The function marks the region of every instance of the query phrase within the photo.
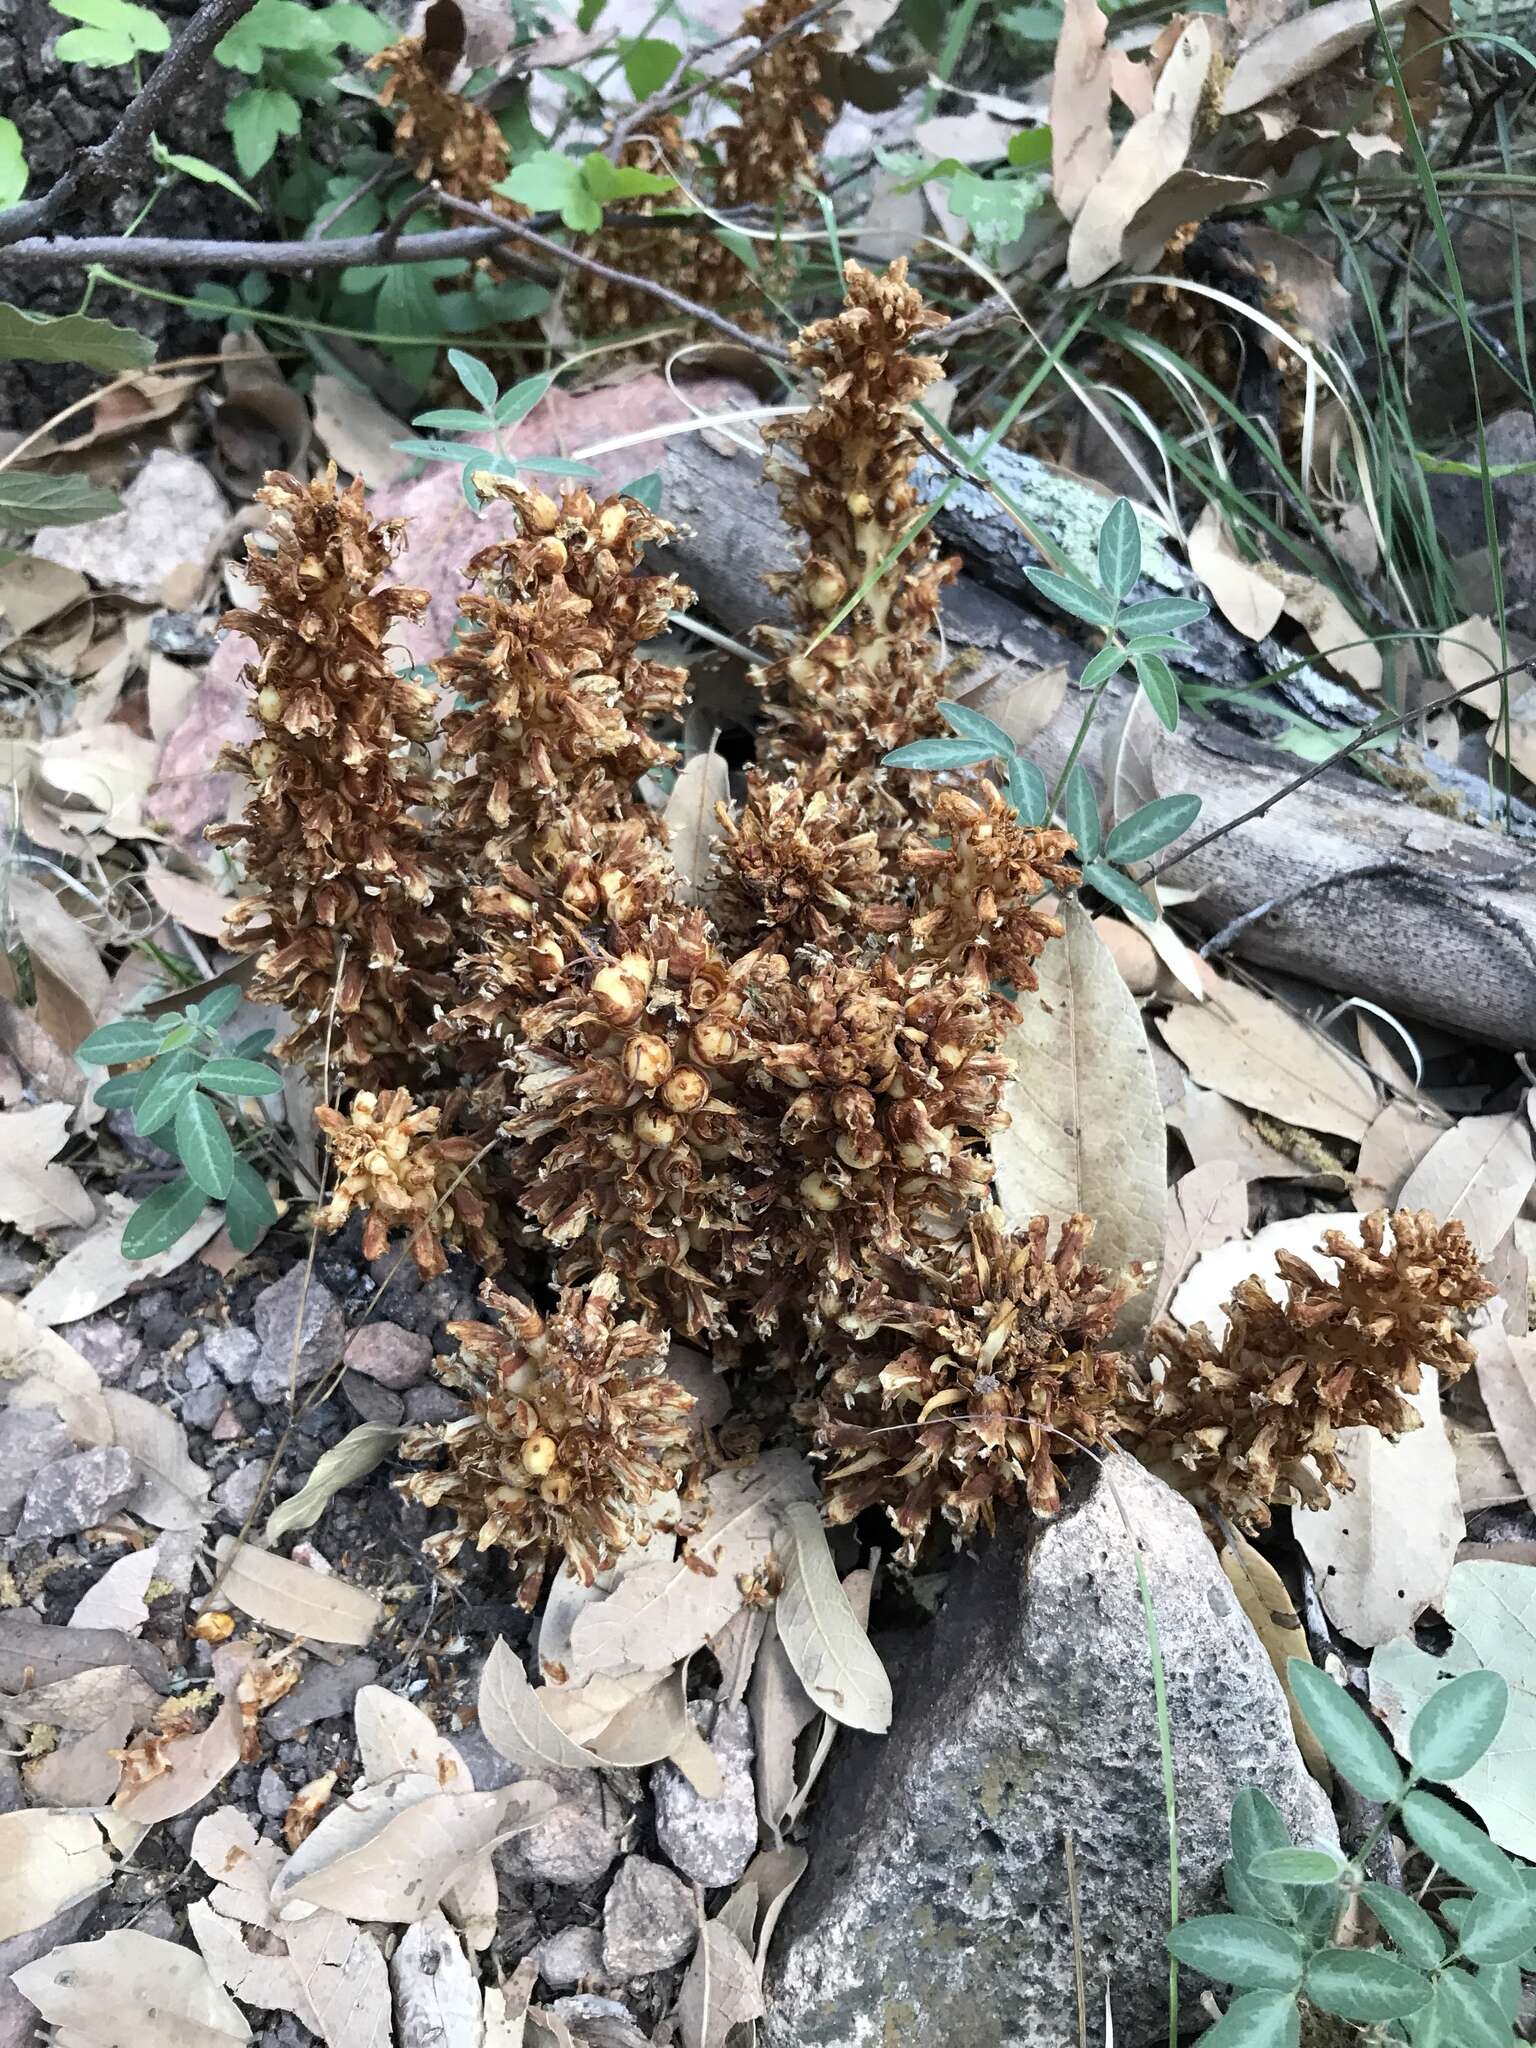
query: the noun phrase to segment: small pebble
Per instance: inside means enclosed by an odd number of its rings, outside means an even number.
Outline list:
[[[405,1394],[405,1419],[411,1424],[437,1424],[456,1420],[467,1412],[466,1404],[447,1388],[432,1381],[412,1388]]]
[[[19,1544],[73,1534],[97,1524],[125,1503],[138,1486],[138,1469],[127,1451],[116,1445],[98,1446],[52,1462],[33,1476],[16,1534]]]
[[[236,1467],[235,1471],[215,1489],[213,1497],[225,1519],[237,1527],[243,1526],[260,1497],[268,1463],[261,1459],[252,1459]]]
[[[181,1418],[189,1427],[204,1430],[210,1430],[227,1404],[226,1390],[218,1380],[211,1380],[209,1384],[196,1387],[184,1397],[181,1403]]]
[[[693,1950],[697,1937],[697,1916],[691,1891],[678,1877],[664,1867],[636,1854],[624,1860],[604,1902],[603,1955],[606,1972],[613,1982],[648,1975],[684,1960]]]
[[[658,1843],[672,1864],[688,1878],[709,1888],[736,1883],[758,1847],[758,1819],[753,1771],[754,1747],[750,1714],[745,1705],[733,1708],[696,1700],[688,1706],[690,1718],[706,1740],[725,1780],[720,1797],[704,1799],[671,1763],[658,1764],[652,1776]]]
[[[381,1321],[365,1324],[347,1345],[345,1356],[348,1368],[392,1390],[403,1391],[416,1385],[427,1374],[432,1358],[432,1345],[427,1337],[391,1322]]]
[[[256,1801],[260,1813],[266,1818],[276,1820],[284,1816],[292,1800],[291,1790],[283,1778],[269,1766],[263,1769],[257,1788]]]
[[[603,1981],[603,1938],[599,1927],[578,1925],[565,1928],[542,1943],[537,1951],[540,1975],[552,1991],[567,1991],[586,1983]]]
[[[236,1326],[212,1330],[201,1345],[205,1356],[228,1385],[241,1385],[249,1382],[260,1351],[260,1342],[253,1331]]]

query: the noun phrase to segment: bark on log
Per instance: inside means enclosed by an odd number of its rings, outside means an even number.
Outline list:
[[[1388,792],[1347,768],[1333,769],[1169,872],[1169,883],[1199,892],[1178,914],[1213,935],[1244,919],[1232,949],[1344,995],[1359,994],[1406,1018],[1422,1018],[1474,1038],[1512,1047],[1536,1043],[1536,851],[1528,843],[1448,817]],[[762,591],[761,574],[792,562],[775,497],[753,455],[717,452],[698,435],[674,439],[666,463],[665,509],[691,529],[669,551],[672,566],[698,591],[701,607],[738,638],[781,608]],[[1172,736],[1148,718],[1140,728],[1156,794],[1190,791],[1202,796],[1201,831],[1239,815],[1295,777],[1295,761],[1222,724],[1190,718]],[[1083,665],[1088,652],[998,592],[962,577],[948,595],[943,618],[947,641],[998,663]],[[1070,690],[1060,713],[1029,750],[1049,777],[1060,769],[1080,720],[1083,698]],[[1112,730],[1130,699],[1117,679],[1099,717]],[[1101,783],[1097,749],[1090,743],[1087,765]]]

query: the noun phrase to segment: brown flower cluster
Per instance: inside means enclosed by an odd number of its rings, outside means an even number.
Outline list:
[[[422,36],[409,36],[369,57],[364,69],[386,74],[379,95],[380,106],[400,109],[393,133],[393,153],[409,162],[418,181],[435,180],[449,195],[489,206],[511,218],[524,218],[526,210],[492,189],[509,174],[509,148],[492,114],[450,89],[447,82],[456,62],[454,51],[430,48]]]
[[[580,244],[581,251],[617,271],[662,281],[695,301],[708,301],[712,295],[714,273],[703,260],[706,239],[684,227],[603,229]],[[630,329],[651,328],[670,317],[657,299],[631,285],[583,271],[575,274],[568,287],[574,321],[580,333],[609,339]],[[616,167],[665,176],[695,176],[699,153],[684,138],[677,118],[662,114],[649,120],[646,131],[627,140],[618,151]],[[638,193],[615,203],[625,215],[647,217],[685,203],[680,192]]]
[[[984,779],[976,796],[948,787],[933,795],[926,822],[931,836],[908,844],[904,864],[917,879],[919,907],[909,927],[913,955],[958,970],[983,961],[991,978],[1023,991],[1039,987],[1034,967],[1050,938],[1062,936],[1061,920],[1035,906],[1043,893],[1075,887],[1078,872],[1065,864],[1074,844],[1066,831],[1024,825],[1006,799]]]
[[[336,1173],[334,1189],[318,1220],[324,1229],[340,1229],[355,1209],[366,1215],[361,1254],[370,1261],[383,1256],[392,1230],[406,1231],[411,1257],[424,1279],[447,1270],[445,1243],[466,1245],[484,1269],[494,1272],[501,1262],[498,1241],[488,1225],[487,1205],[478,1179],[470,1172],[478,1149],[472,1137],[437,1135],[442,1113],[439,1105],[418,1108],[404,1088],[383,1091],[358,1090],[345,1113],[324,1104],[314,1109],[315,1120],[326,1139]]]
[[[472,1414],[441,1429],[419,1428],[404,1439],[401,1455],[412,1461],[447,1460],[443,1468],[411,1474],[403,1490],[429,1507],[447,1507],[456,1516],[453,1529],[428,1539],[427,1550],[445,1563],[471,1538],[479,1550],[499,1546],[524,1565],[519,1604],[534,1605],[550,1555],[562,1552],[586,1585],[633,1543],[646,1543],[666,1494],[678,1488],[688,1462],[692,1397],[663,1373],[668,1339],[652,1322],[617,1317],[620,1286],[616,1274],[604,1270],[587,1289],[567,1289],[549,1317],[487,1284],[482,1297],[500,1318],[498,1326],[467,1321],[449,1326],[461,1349],[457,1359],[437,1361],[444,1379],[470,1396]]]
[[[801,565],[769,580],[788,598],[797,631],[764,631],[763,642],[777,658],[759,674],[772,724],[771,755],[813,782],[846,781],[877,766],[886,752],[938,730],[943,670],[936,633],[943,586],[957,573],[958,559],[940,560],[930,532],[906,537],[921,504],[910,479],[920,451],[910,407],[943,372],[938,358],[909,354],[910,344],[943,322],[907,281],[904,257],[879,277],[850,261],[845,267],[846,305],[837,316],[809,325],[790,349],[795,362],[812,373],[818,390],[809,412],[766,425],[763,434],[796,460],[772,466],[787,524],[805,539]],[[888,557],[895,557],[835,632],[830,623]]]
[[[259,609],[231,611],[222,623],[256,642],[260,658],[246,673],[262,735],[248,746],[225,750],[220,765],[244,774],[253,791],[241,821],[209,830],[214,845],[241,848],[252,891],[230,914],[228,944],[261,956],[252,999],[286,1007],[296,1027],[278,1050],[285,1056],[330,1054],[333,1069],[351,1081],[396,1081],[418,1070],[436,1002],[449,994],[450,925],[433,903],[443,877],[434,850],[424,844],[418,809],[434,796],[423,753],[436,731],[434,693],[394,672],[386,643],[394,619],[417,617],[427,604],[426,592],[379,585],[403,536],[399,521],[375,526],[364,509],[362,480],[340,491],[333,466],[308,486],[275,472],[257,497],[272,511],[272,551],[247,541],[247,575],[263,594]]]
[[[1188,1489],[1248,1528],[1266,1527],[1272,1504],[1326,1506],[1330,1490],[1346,1493],[1354,1483],[1336,1453],[1339,1430],[1366,1425],[1393,1439],[1420,1426],[1420,1416],[1407,1397],[1419,1390],[1424,1365],[1453,1382],[1475,1362],[1464,1332],[1466,1314],[1493,1294],[1460,1222],[1440,1224],[1428,1213],[1380,1211],[1364,1219],[1360,1245],[1338,1231],[1327,1231],[1318,1252],[1338,1262],[1338,1277],[1328,1281],[1293,1253],[1278,1254],[1288,1298],[1279,1303],[1256,1277],[1243,1281],[1224,1308],[1228,1326],[1219,1342],[1202,1323],[1186,1333],[1164,1322],[1152,1334],[1163,1364],[1142,1411],[1125,1419],[1143,1435],[1150,1456],[1183,1467],[1191,1476]]]
[[[1107,1442],[1124,1385],[1122,1360],[1107,1345],[1127,1289],[1084,1258],[1093,1223],[1081,1215],[1066,1220],[1052,1250],[1046,1220],[1038,1217],[1023,1234],[1008,1235],[996,1210],[977,1215],[958,1244],[920,1263],[875,1264],[837,1328],[837,1363],[809,1414],[819,1440],[833,1455],[825,1486],[831,1520],[848,1521],[870,1505],[885,1505],[910,1561],[937,1517],[950,1525],[958,1542],[993,1528],[998,1508],[1025,1502],[1036,1514],[1051,1515],[1060,1507],[1061,1459]]]

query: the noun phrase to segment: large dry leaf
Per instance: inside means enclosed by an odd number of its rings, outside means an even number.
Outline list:
[[[1434,1147],[1444,1132],[1444,1126],[1411,1104],[1392,1097],[1370,1124],[1361,1145],[1357,1166],[1358,1181],[1350,1192],[1356,1209],[1366,1214],[1384,1206],[1401,1207],[1400,1194],[1411,1174]]]
[[[269,1928],[277,1925],[270,1901],[270,1883],[287,1860],[278,1845],[259,1836],[251,1819],[234,1806],[222,1807],[198,1821],[190,1844],[193,1861],[215,1882],[211,1902],[223,1916]]]
[[[1446,680],[1453,688],[1468,691],[1462,702],[1489,720],[1501,718],[1506,694],[1511,704],[1531,683],[1529,673],[1519,673],[1472,688],[1482,676],[1496,677],[1507,667],[1507,656],[1501,645],[1498,630],[1489,616],[1475,615],[1442,633],[1437,644],[1438,659]]]
[[[483,1995],[483,2048],[523,2048],[532,1989],[538,1977],[539,1967],[536,1955],[524,1959],[504,1986],[485,1985]]]
[[[1157,1022],[1161,1036],[1199,1084],[1289,1123],[1360,1142],[1377,1111],[1376,1091],[1366,1071],[1271,998],[1230,979],[1201,1006],[1179,1006]]]
[[[434,1776],[404,1773],[379,1785],[364,1788],[326,1815],[296,1851],[273,1885],[273,1899],[286,1921],[297,1907],[317,1905],[356,1919],[412,1923],[434,1910],[453,1886],[496,1843],[537,1824],[559,1805],[549,1786],[533,1780],[491,1792],[441,1792]]]
[[[0,1156],[5,1160],[5,1173],[0,1179],[0,1222],[10,1223],[25,1234],[36,1235],[64,1225],[87,1227],[96,1213],[90,1196],[69,1167],[50,1163],[69,1140],[70,1106],[64,1103],[49,1103],[36,1107],[12,1109],[0,1118]]]
[[[88,1942],[68,1944],[14,1973],[12,1980],[48,2021],[86,2042],[115,2043],[131,2039],[132,2048],[223,2048],[252,2039],[250,2027],[229,1995],[217,1984],[202,1958],[189,1948],[130,1929],[120,1929]]]
[[[538,1691],[530,1685],[518,1656],[498,1637],[483,1668],[478,1698],[479,1724],[494,1749],[505,1758],[531,1770],[549,1767],[580,1769],[596,1768],[597,1758],[563,1732],[545,1710]]]
[[[0,1296],[0,1382],[16,1382],[8,1397],[13,1405],[52,1405],[80,1445],[111,1444],[114,1435],[98,1374],[75,1347],[20,1306]]]
[[[159,1544],[151,1544],[116,1561],[84,1594],[71,1613],[68,1627],[110,1628],[135,1636],[148,1620],[147,1590],[158,1569]]]
[[[168,1769],[140,1784],[125,1783],[113,1803],[115,1812],[145,1827],[177,1817],[203,1802],[242,1759],[243,1721],[234,1675],[229,1678],[219,1710],[205,1728],[172,1738],[163,1752]]]
[[[1253,109],[1321,70],[1373,33],[1377,20],[1392,21],[1402,12],[1407,0],[1327,0],[1325,4],[1286,21],[1249,45],[1240,55],[1226,84],[1223,100],[1224,113],[1233,115]]]
[[[473,1778],[457,1747],[439,1732],[429,1717],[410,1701],[378,1684],[361,1687],[354,1705],[355,1736],[364,1782],[377,1783],[403,1772],[432,1778],[438,1791],[474,1791]]]
[[[1477,1383],[1503,1455],[1530,1505],[1536,1509],[1536,1336],[1512,1338],[1499,1318],[1492,1318],[1474,1333]]]
[[[64,733],[38,745],[34,783],[41,799],[65,828],[116,839],[158,839],[163,836],[146,825],[143,807],[160,762],[160,743],[116,722]]]
[[[398,2038],[403,2042],[434,2048],[482,2048],[482,2003],[480,1985],[465,1950],[441,1913],[432,1913],[408,1928],[391,1957],[390,1970]]]
[[[220,940],[231,906],[231,897],[208,879],[190,877],[152,863],[147,867],[144,879],[156,903],[176,922],[199,936]]]
[[[345,1582],[230,1537],[222,1537],[217,1544],[219,1599],[267,1626],[316,1641],[357,1646],[366,1644],[382,1616],[382,1605],[374,1596]]]
[[[819,1711],[798,1678],[780,1640],[773,1616],[768,1630],[754,1666],[747,1697],[754,1733],[754,1773],[759,1814],[776,1836],[797,1792],[795,1757],[797,1740]]]
[[[1067,220],[1073,221],[1115,155],[1110,120],[1112,86],[1106,40],[1107,21],[1096,0],[1065,0],[1053,71],[1050,105],[1050,128],[1052,143],[1052,189],[1056,207]]]
[[[1210,27],[1202,16],[1188,17],[1156,83],[1151,111],[1135,121],[1086,198],[1074,222],[1068,246],[1067,270],[1070,283],[1079,289],[1102,278],[1120,259],[1124,237],[1134,219],[1161,188],[1183,168],[1194,137],[1216,48]]]
[[[1208,1250],[1242,1236],[1248,1221],[1248,1181],[1241,1167],[1231,1160],[1217,1160],[1193,1168],[1175,1184],[1168,1207],[1166,1240],[1162,1267],[1152,1301],[1152,1319],[1161,1315],[1194,1261]]]
[[[680,900],[692,903],[700,900],[708,885],[712,849],[723,831],[715,809],[729,798],[729,773],[724,759],[712,748],[694,757],[680,770],[662,816],[667,838],[678,876]]]
[[[54,1043],[70,1054],[95,1027],[109,994],[109,978],[99,956],[98,944],[56,895],[13,867],[7,879],[7,898],[11,917],[28,950],[36,992],[35,1020]],[[0,953],[0,996],[17,997],[17,988],[6,984],[14,978],[4,955]]]
[[[1011,1123],[993,1139],[997,1201],[1014,1229],[1043,1213],[1055,1224],[1079,1211],[1095,1219],[1092,1257],[1115,1274],[1137,1262],[1156,1263],[1163,1251],[1167,1140],[1152,1061],[1139,1011],[1086,912],[1070,901],[1064,906],[1065,936],[1049,945],[1039,964],[1040,994],[1025,997],[1003,1048],[1018,1064],[1002,1100]],[[1131,1326],[1144,1321],[1150,1302],[1144,1296],[1131,1305]]]
[[[171,1414],[136,1395],[108,1387],[102,1395],[113,1427],[113,1441],[131,1453],[140,1476],[137,1489],[126,1505],[128,1510],[159,1529],[180,1530],[200,1527],[211,1515],[208,1497],[211,1486],[209,1475],[190,1458],[184,1427]]]
[[[150,1258],[134,1261],[123,1258],[120,1247],[123,1228],[137,1204],[130,1198],[114,1192],[107,1197],[104,1213],[82,1241],[71,1249],[25,1296],[25,1309],[35,1320],[55,1326],[92,1315],[121,1297],[130,1289],[178,1269],[213,1236],[222,1224],[222,1211],[210,1205],[172,1246]]]
[[[705,1924],[681,1987],[675,2013],[683,2048],[723,2048],[732,2027],[760,2018],[766,2010],[753,1959],[737,1935],[718,1918]]]
[[[784,1652],[810,1698],[837,1722],[874,1733],[884,1733],[891,1721],[892,1695],[889,1677],[841,1587],[817,1506],[793,1501],[783,1506],[780,1517],[785,1539],[779,1554],[785,1581],[774,1613]]]
[[[1420,1614],[1440,1601],[1466,1527],[1460,1504],[1455,1459],[1440,1410],[1437,1373],[1425,1366],[1421,1391],[1411,1398],[1424,1425],[1392,1444],[1369,1428],[1340,1430],[1337,1442],[1338,1454],[1355,1482],[1355,1490],[1325,1510],[1293,1509],[1293,1531],[1312,1567],[1325,1613],[1344,1634],[1370,1648],[1409,1633]]]
[[[687,1667],[686,1660],[617,1711],[602,1729],[588,1739],[588,1748],[599,1761],[616,1768],[638,1768],[677,1756],[679,1746],[693,1730],[687,1714]]]
[[[393,1452],[405,1432],[401,1427],[366,1422],[359,1425],[318,1459],[303,1487],[272,1509],[262,1534],[269,1545],[285,1534],[312,1527],[337,1492],[368,1475]]]
[[[1284,591],[1255,565],[1239,554],[1217,506],[1209,503],[1192,529],[1188,541],[1189,564],[1210,593],[1218,609],[1233,628],[1251,640],[1262,640],[1272,633],[1284,607]]]
[[[1187,167],[1176,172],[1149,197],[1124,229],[1119,256],[1129,270],[1140,271],[1158,267],[1164,248],[1178,229],[1207,220],[1213,214],[1249,203],[1265,195],[1266,186],[1246,178],[1211,173]]]
[[[0,1815],[0,1941],[33,1930],[110,1882],[114,1867],[96,1820],[86,1813],[36,1808]]]
[[[113,1798],[122,1776],[121,1752],[129,1740],[136,1714],[133,1698],[121,1695],[94,1729],[23,1765],[23,1777],[29,1799],[34,1805],[68,1809],[105,1808]]]
[[[1065,664],[1024,674],[1013,668],[993,673],[974,685],[956,687],[956,702],[989,718],[1002,728],[1019,749],[1025,749],[1052,722],[1064,701],[1069,677]]]
[[[1306,1635],[1287,1588],[1273,1565],[1237,1530],[1223,1524],[1223,1540],[1218,1559],[1244,1613],[1261,1641],[1288,1700],[1294,1737],[1309,1771],[1326,1787],[1332,1780],[1325,1753],[1291,1694],[1288,1673],[1289,1658],[1298,1657],[1309,1663],[1313,1661]]]
[[[706,1484],[706,1517],[673,1563],[648,1562],[625,1575],[605,1602],[578,1613],[572,1628],[572,1646],[584,1668],[595,1673],[649,1672],[682,1660],[704,1646],[743,1604],[742,1581],[760,1573],[773,1555],[777,1526],[775,1509],[788,1499],[815,1499],[817,1484],[805,1460],[792,1452],[774,1450],[747,1468],[730,1468],[714,1475]]]
[[[305,1919],[283,1924],[290,1959],[308,2005],[329,2048],[389,2048],[393,2040],[392,2008],[387,1967],[380,1945],[372,1933],[352,1926],[337,1913],[318,1911]]]
[[[1352,680],[1361,689],[1372,694],[1381,691],[1384,661],[1378,648],[1363,636],[1362,629],[1333,591],[1317,579],[1294,572],[1283,577],[1284,610],[1309,635],[1317,652],[1334,670]]]
[[[1220,1093],[1187,1080],[1182,1100],[1169,1107],[1168,1124],[1182,1138],[1195,1166],[1230,1160],[1249,1179],[1334,1179],[1271,1145],[1236,1104]],[[1342,1171],[1335,1177],[1342,1183]]]
[[[187,1907],[188,1925],[213,1979],[242,2002],[266,2010],[288,2011],[308,2025],[310,2009],[293,1962],[286,1953],[254,1951],[234,1921],[221,1915],[207,1900],[200,1900]]]
[[[1536,1179],[1531,1126],[1522,1108],[1496,1115],[1468,1117],[1444,1132],[1409,1176],[1398,1197],[1399,1207],[1430,1211],[1441,1221],[1461,1220],[1480,1259],[1490,1258],[1515,1221]]]

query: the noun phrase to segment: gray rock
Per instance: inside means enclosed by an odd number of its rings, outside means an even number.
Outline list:
[[[29,1291],[35,1280],[38,1262],[11,1248],[0,1248],[0,1292],[23,1294]]]
[[[591,1993],[578,1993],[553,2000],[547,2010],[563,2023],[583,2048],[651,2048],[651,2036],[638,2027],[629,2011],[618,2000]]]
[[[170,659],[187,665],[197,665],[210,660],[217,646],[217,636],[210,631],[198,612],[162,610],[152,616],[149,629],[149,645]]]
[[[184,1397],[181,1403],[181,1418],[188,1426],[201,1430],[210,1430],[223,1410],[227,1397],[225,1387],[216,1379],[211,1379],[208,1384],[196,1387]]]
[[[286,1399],[291,1387],[306,1388],[338,1363],[345,1340],[344,1313],[328,1288],[299,1264],[255,1298],[253,1314],[261,1351],[250,1380],[256,1399],[268,1405]],[[295,1327],[299,1344],[295,1353]]]
[[[84,526],[46,528],[33,535],[32,550],[40,557],[90,574],[97,582],[113,586],[142,601],[156,602],[164,577],[182,562],[204,560],[221,532],[226,518],[226,501],[205,465],[189,455],[158,448],[122,496],[122,510],[89,525],[96,545],[84,539]]]
[[[144,1346],[139,1336],[108,1316],[101,1315],[76,1322],[70,1326],[70,1341],[86,1358],[105,1385],[121,1385],[142,1356]]]
[[[154,1645],[112,1629],[56,1626],[25,1612],[0,1613],[0,1692],[14,1693],[89,1671],[120,1665],[131,1666],[157,1693],[167,1691],[166,1664]]]
[[[710,1888],[732,1884],[741,1876],[758,1848],[758,1814],[753,1772],[754,1748],[750,1715],[746,1706],[728,1707],[701,1701],[689,1705],[689,1716],[707,1742],[724,1776],[724,1793],[715,1799],[703,1799],[675,1766],[664,1762],[653,1771],[652,1780],[658,1843],[672,1863],[684,1876]]]
[[[9,1407],[0,1413],[0,1532],[8,1533],[14,1529],[31,1484],[41,1468],[68,1457],[74,1447],[74,1440],[55,1409],[41,1405],[34,1407]]]
[[[237,1325],[212,1330],[204,1340],[202,1347],[206,1360],[217,1370],[227,1385],[242,1385],[250,1381],[261,1349],[261,1342],[253,1331]]]
[[[404,1412],[406,1421],[412,1424],[436,1424],[454,1421],[468,1412],[467,1404],[444,1386],[431,1382],[410,1389],[405,1396]]]
[[[365,1324],[347,1344],[345,1355],[348,1368],[388,1389],[403,1391],[417,1384],[427,1374],[432,1358],[432,1344],[426,1336],[406,1329],[395,1323],[382,1321]]]
[[[97,1524],[127,1502],[138,1486],[137,1468],[128,1452],[116,1445],[95,1447],[56,1460],[34,1473],[16,1533],[19,1542],[44,1540],[73,1534]]]
[[[537,1774],[557,1792],[561,1803],[546,1821],[523,1831],[493,1853],[499,1866],[520,1877],[534,1877],[556,1885],[575,1887],[592,1884],[606,1875],[625,1847],[634,1809],[604,1772],[550,1769]]]
[[[603,1961],[610,1980],[622,1981],[650,1974],[685,1960],[696,1944],[697,1916],[691,1891],[674,1873],[640,1855],[631,1855],[622,1864],[605,1900],[603,1926]]]
[[[1331,1813],[1294,1747],[1285,1700],[1263,1648],[1240,1611],[1192,1507],[1129,1459],[1114,1460],[1113,1484],[1088,1484],[1082,1506],[1043,1528],[1019,1525],[955,1570],[941,1615],[887,1660],[898,1673],[896,1719],[888,1737],[844,1736],[816,1806],[809,1870],[785,1914],[761,2039],[771,2048],[872,2048],[899,2037],[907,2048],[1058,2048],[1077,2037],[1072,1927],[1062,1838],[1075,1842],[1088,2011],[1097,2016],[1111,1987],[1117,2039],[1140,2045],[1166,2031],[1167,1826],[1146,1631],[1124,1512],[1145,1554],[1167,1678],[1174,1747],[1184,1915],[1219,1909],[1230,1803],[1242,1786],[1258,1784],[1275,1799],[1301,1842],[1336,1840]],[[1198,1985],[1186,1993],[1193,2024]]]
[[[224,1519],[238,1529],[244,1526],[260,1498],[267,1471],[268,1460],[257,1458],[242,1463],[214,1490],[213,1497]]]
[[[379,1668],[376,1659],[358,1654],[336,1664],[313,1661],[292,1691],[265,1712],[262,1724],[265,1734],[277,1742],[288,1740],[314,1724],[349,1713],[361,1687],[376,1682]]]
[[[353,1409],[364,1421],[390,1427],[399,1426],[404,1416],[404,1403],[400,1395],[349,1369],[342,1376],[340,1392]]]
[[[8,1757],[0,1758],[0,1815],[16,1811],[25,1806],[26,1802],[18,1769],[15,1763]]]
[[[204,1389],[214,1382],[214,1373],[201,1346],[194,1346],[182,1361],[182,1370],[187,1387],[191,1389]]]
[[[599,1927],[578,1925],[568,1927],[544,1941],[537,1951],[540,1975],[552,1991],[568,1991],[583,1984],[604,1981],[603,1937]]]
[[[279,1820],[285,1815],[292,1801],[293,1795],[288,1785],[275,1769],[268,1766],[263,1769],[257,1786],[256,1801],[258,1809],[265,1818]]]

